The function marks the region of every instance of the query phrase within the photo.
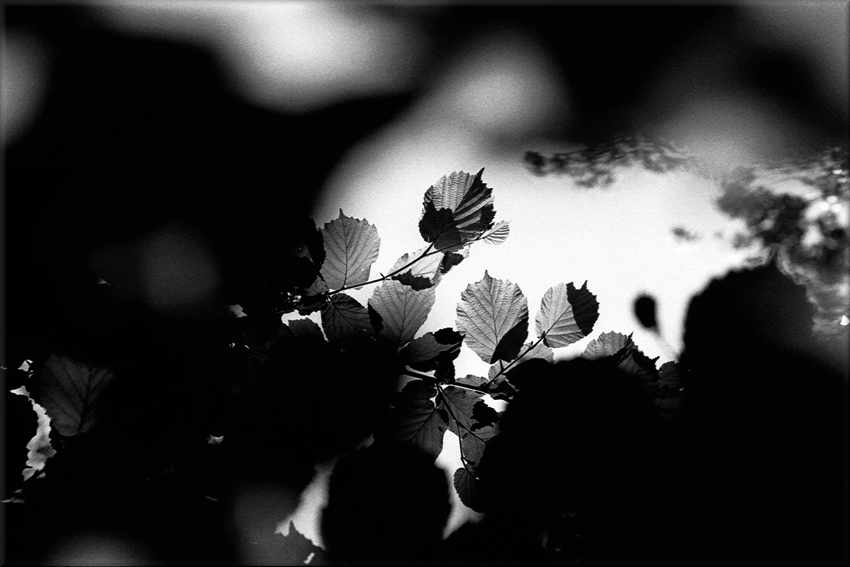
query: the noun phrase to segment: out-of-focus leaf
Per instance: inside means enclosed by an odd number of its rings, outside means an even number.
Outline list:
[[[381,317],[382,323],[380,334],[387,338],[399,347],[412,340],[416,332],[426,320],[435,300],[435,288],[430,288],[418,291],[395,280],[387,280],[375,289],[372,296],[369,300],[369,306]]]
[[[267,557],[277,565],[306,565],[309,557],[311,565],[323,565],[324,550],[315,544],[303,534],[297,530],[292,520],[290,520],[287,535],[276,533],[272,536],[271,542],[274,546],[270,554],[274,557]]]
[[[473,176],[462,171],[443,177],[425,193],[423,215],[419,223],[420,233],[425,241],[434,244],[435,249],[442,251],[453,251],[479,238],[492,227],[495,215],[492,192],[481,179],[483,169]]]
[[[624,348],[634,345],[631,335],[626,335],[611,331],[602,333],[588,344],[581,356],[586,359],[593,360],[609,356],[613,356]]]
[[[510,230],[508,221],[499,221],[489,230],[484,233],[482,240],[490,244],[497,245],[503,243],[509,235]]]
[[[426,371],[436,369],[441,360],[448,358],[453,359],[458,353],[464,337],[452,329],[446,328],[434,333],[430,332],[408,343],[399,353],[399,362],[417,370]]]
[[[441,276],[440,270],[443,258],[443,253],[437,253],[422,257],[427,251],[427,247],[424,247],[411,254],[405,253],[402,257],[398,259],[391,269],[391,273],[396,271],[410,264],[405,270],[393,276],[392,279],[397,280],[406,285],[410,286],[416,290],[426,289],[437,285]]]
[[[374,226],[364,219],[357,219],[345,216],[340,208],[339,217],[325,224],[322,232],[325,260],[321,267],[321,276],[333,290],[345,287],[358,287],[368,281],[371,266],[377,258],[380,245],[380,239]]]
[[[676,362],[669,361],[665,363],[660,367],[659,372],[658,387],[655,400],[656,406],[660,408],[665,419],[670,419],[674,413],[678,410],[681,405],[682,399],[682,393],[679,367]]]
[[[536,329],[539,336],[545,336],[543,341],[546,345],[554,348],[566,346],[584,338],[590,333],[599,315],[598,310],[599,305],[595,297],[587,288],[587,281],[580,290],[576,290],[572,283],[566,284],[562,283],[548,289],[544,295],[536,320]]]
[[[66,438],[89,432],[97,420],[98,400],[103,390],[115,375],[111,369],[92,366],[53,352],[41,369],[38,384],[36,401],[44,408],[51,421],[51,427]]]
[[[645,294],[641,294],[636,299],[634,303],[634,311],[635,315],[641,324],[646,328],[652,330],[657,330],[658,326],[656,314],[657,305],[655,300],[652,296]]]
[[[483,360],[489,364],[497,360],[511,360],[510,356],[515,357],[527,335],[528,308],[526,299],[517,285],[505,280],[494,279],[485,271],[484,279],[469,285],[461,295],[461,301],[457,307],[457,328],[465,335],[464,339],[467,345]]]
[[[390,426],[395,438],[401,441],[414,443],[431,454],[436,459],[442,450],[444,434],[448,426],[449,417],[445,409],[438,408],[432,399],[437,395],[437,387],[420,380],[415,380],[408,383],[397,396],[394,402],[394,407],[391,413]]]
[[[344,293],[339,293],[329,297],[326,305],[322,308],[321,315],[323,329],[329,341],[339,341],[351,339],[373,334],[373,330],[367,309],[353,298]]]
[[[483,495],[481,490],[480,481],[473,476],[466,468],[462,467],[455,471],[453,478],[453,483],[458,494],[463,504],[475,511],[482,512],[486,511]]]

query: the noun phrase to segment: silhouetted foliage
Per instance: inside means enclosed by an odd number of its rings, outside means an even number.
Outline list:
[[[321,531],[329,560],[335,563],[368,562],[415,562],[435,560],[451,508],[449,497],[449,484],[442,469],[434,464],[432,456],[412,444],[390,442],[375,444],[342,457],[335,467],[330,480],[327,503],[322,512]]]

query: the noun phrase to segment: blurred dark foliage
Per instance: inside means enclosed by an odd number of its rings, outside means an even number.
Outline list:
[[[650,330],[658,330],[658,324],[656,315],[657,307],[655,299],[651,296],[646,294],[640,294],[635,300],[633,308],[635,315],[643,326]]]
[[[411,443],[377,442],[372,445],[345,456],[336,464],[330,480],[327,503],[322,512],[321,531],[328,558],[332,563],[346,564],[362,562],[391,564],[435,561],[441,558],[437,554],[450,511],[449,484],[444,471],[434,463],[434,457]]]
[[[519,563],[531,561],[669,561],[840,562],[846,559],[846,422],[847,382],[840,371],[811,356],[811,308],[803,287],[795,284],[772,263],[758,268],[733,272],[712,282],[689,306],[682,366],[683,402],[674,421],[662,422],[639,377],[619,371],[612,358],[549,363],[534,359],[513,370],[521,386],[500,422],[501,433],[490,442],[478,472],[489,507],[481,523],[464,525],[447,539],[444,552],[453,560]]]

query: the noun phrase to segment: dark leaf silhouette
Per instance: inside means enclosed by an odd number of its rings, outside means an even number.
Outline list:
[[[368,281],[371,266],[377,258],[380,244],[376,228],[365,220],[357,219],[345,216],[340,208],[339,217],[325,224],[322,234],[326,261],[321,265],[321,276],[333,290],[345,287],[358,287]]]
[[[324,563],[324,550],[315,544],[295,527],[294,523],[290,519],[287,535],[275,534],[275,542],[277,549],[274,559],[276,564],[283,565],[320,565]]]
[[[478,430],[487,426],[490,426],[495,424],[499,417],[497,411],[492,407],[486,404],[484,400],[479,400],[473,407],[473,412],[472,416],[475,423],[473,426],[473,430]]]
[[[449,252],[445,252],[443,255],[440,266],[440,272],[444,274],[448,273],[452,268],[456,266],[469,256],[469,247],[467,246],[457,251]]]
[[[435,301],[435,290],[431,288],[418,291],[395,280],[387,280],[375,289],[368,303],[370,307],[381,317],[382,327],[379,332],[397,346],[401,347],[411,340],[425,321]]]
[[[670,416],[680,407],[682,400],[682,390],[679,370],[679,366],[676,362],[670,361],[665,363],[660,367],[658,372],[659,376],[656,397],[656,405],[661,409],[665,416]]]
[[[462,171],[443,177],[425,193],[423,216],[419,223],[420,233],[425,241],[433,244],[436,250],[445,251],[455,251],[464,245],[482,237],[484,233],[493,227],[494,212],[492,192],[481,179],[483,169],[473,176]]]
[[[322,330],[315,322],[306,318],[289,321],[286,325],[294,337],[317,336],[315,337],[323,338]]]
[[[511,360],[510,355],[516,356],[527,335],[528,308],[526,299],[517,285],[505,280],[494,279],[485,271],[484,279],[469,285],[461,295],[461,301],[457,307],[457,327],[465,336],[464,341],[481,359],[488,363],[498,360]]]
[[[339,293],[330,297],[326,305],[322,308],[321,315],[323,329],[329,341],[341,341],[369,335],[373,333],[373,329],[367,309],[353,298],[344,293]]]
[[[416,380],[407,384],[396,397],[391,419],[391,427],[395,438],[401,441],[410,442],[415,444],[436,458],[442,450],[444,434],[448,426],[449,418],[446,411],[436,406],[433,399],[437,394],[437,387],[420,380]]]
[[[656,302],[654,298],[646,294],[642,294],[637,297],[634,303],[634,311],[635,315],[641,324],[646,328],[652,330],[656,330],[658,327],[656,315]]]
[[[46,361],[39,374],[37,393],[37,402],[44,407],[51,420],[51,427],[64,437],[70,437],[90,431],[97,421],[98,398],[115,375],[111,369],[92,366],[54,352]]]
[[[594,295],[588,291],[585,282],[581,289],[576,290],[572,283],[566,284],[561,283],[548,289],[544,295],[536,320],[536,326],[537,334],[543,338],[544,345],[555,348],[566,346],[582,339],[590,333],[598,317],[598,303]]]
[[[464,458],[469,466],[474,468],[480,463],[488,441],[498,433],[498,428],[494,426],[491,425],[487,426],[482,426],[470,431],[465,432],[461,434],[461,444]]]
[[[408,343],[399,353],[399,359],[403,364],[422,371],[435,370],[442,360],[455,358],[462,344],[463,336],[452,329],[446,328],[434,333],[430,332]]]
[[[485,505],[480,483],[470,471],[463,467],[455,471],[453,478],[453,483],[460,498],[464,505],[478,512],[485,512]]]

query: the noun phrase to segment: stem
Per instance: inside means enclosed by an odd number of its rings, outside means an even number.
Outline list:
[[[497,375],[493,377],[491,381],[502,375],[506,372],[526,355],[541,342],[543,341],[546,336],[546,331],[541,336],[526,349],[523,353],[508,364],[507,367],[503,366],[501,359],[500,364],[501,368]]]
[[[442,250],[432,250],[433,246],[432,242],[421,255],[399,268],[386,275],[382,275],[381,277],[356,285],[347,286],[328,292],[328,296],[352,289],[357,288],[386,280],[401,272],[423,259],[431,255],[442,252]]]
[[[438,383],[436,386],[439,393],[445,402],[445,406],[449,413],[451,418],[455,423],[458,434],[457,434],[459,446],[461,461],[465,469],[478,480],[478,478],[470,467],[467,460],[464,455],[462,441],[460,433],[461,428],[466,429],[469,433],[473,433],[462,425],[456,417],[451,407],[451,403],[445,395],[444,391]]]
[[[448,387],[454,387],[471,391],[483,394],[489,394],[489,390],[483,387],[470,385],[461,383],[454,382],[444,385]],[[436,380],[435,377],[407,368],[406,367],[403,373],[411,377],[429,380]]]

